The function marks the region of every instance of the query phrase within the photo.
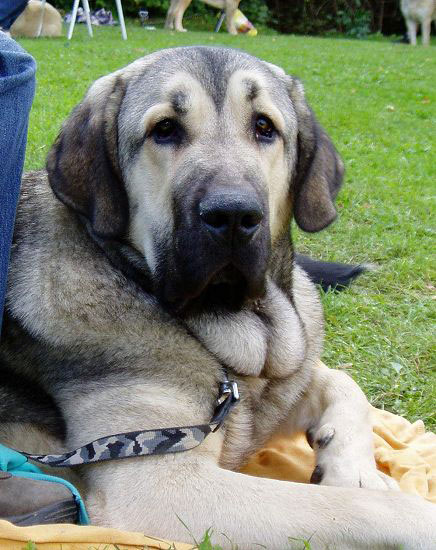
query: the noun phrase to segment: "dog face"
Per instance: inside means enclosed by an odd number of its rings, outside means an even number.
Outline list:
[[[280,69],[241,52],[228,49],[193,47],[161,51],[146,57],[96,82],[65,124],[49,156],[47,164],[51,186],[59,199],[82,216],[92,236],[100,243],[127,242],[145,259],[154,292],[162,303],[179,312],[194,308],[240,308],[244,301],[262,296],[272,248],[288,229],[292,213],[300,227],[308,231],[319,231],[336,217],[333,201],[342,180],[343,168],[335,149],[306,104],[301,83],[287,75]]]

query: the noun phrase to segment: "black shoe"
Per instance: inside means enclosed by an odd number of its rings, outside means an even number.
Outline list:
[[[59,483],[14,476],[7,472],[0,471],[0,518],[20,526],[25,526],[41,524],[64,523],[78,523],[78,510],[74,497],[67,487]]]

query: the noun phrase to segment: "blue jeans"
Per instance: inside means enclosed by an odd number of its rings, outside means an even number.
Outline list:
[[[8,30],[16,19],[24,10],[29,0],[0,0],[0,25],[3,29]]]
[[[36,64],[33,58],[20,47],[16,42],[0,32],[0,330],[6,289],[7,274],[15,215],[18,199],[27,138],[28,119],[35,89],[35,76]]]

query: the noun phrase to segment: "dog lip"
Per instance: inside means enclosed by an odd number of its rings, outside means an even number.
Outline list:
[[[216,271],[209,280],[205,288],[210,285],[227,284],[236,284],[246,277],[240,272],[231,262],[224,267]]]
[[[265,279],[260,277],[255,280],[250,280],[245,273],[231,262],[228,262],[211,273],[200,287],[199,286],[193,291],[168,304],[171,310],[179,316],[183,317],[208,310],[213,311],[219,309],[238,311],[247,301],[251,301],[259,298],[263,295],[265,287]]]

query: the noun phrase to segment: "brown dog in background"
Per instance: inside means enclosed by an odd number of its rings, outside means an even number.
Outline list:
[[[30,0],[24,10],[14,22],[10,29],[11,37],[22,37],[35,38],[39,36],[52,37],[57,37],[62,35],[62,17],[58,10],[47,2],[43,7],[41,2],[36,0]]]
[[[186,32],[182,23],[184,14],[193,0],[171,0],[170,6],[168,10],[165,24],[165,28],[175,30],[181,32]],[[233,16],[239,5],[240,0],[202,0],[203,2],[220,10],[225,10],[226,16],[226,25],[229,33],[236,35],[237,31],[233,22]]]

